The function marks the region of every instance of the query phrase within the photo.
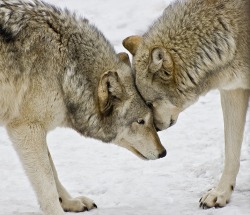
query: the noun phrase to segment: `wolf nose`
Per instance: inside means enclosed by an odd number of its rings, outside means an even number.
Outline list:
[[[158,158],[162,158],[166,156],[167,152],[165,149],[163,152],[159,154]]]
[[[154,124],[154,126],[157,132],[162,130],[159,128]]]

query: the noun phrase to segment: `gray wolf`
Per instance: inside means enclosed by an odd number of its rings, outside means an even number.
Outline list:
[[[46,143],[46,133],[59,126],[72,128],[84,136],[93,138],[106,142],[112,142],[129,150],[141,158],[151,160],[166,156],[166,151],[161,144],[154,126],[152,112],[146,105],[136,89],[130,66],[123,62],[116,54],[113,48],[100,31],[90,24],[87,19],[77,17],[66,10],[61,10],[53,6],[40,1],[0,0],[0,122],[7,130],[24,168],[35,191],[42,210],[47,215],[62,215],[66,211],[79,212],[96,208],[96,204],[86,197],[72,198],[60,182]],[[123,53],[122,58],[128,63]]]
[[[250,0],[185,0],[174,2],[164,10],[163,14],[154,23],[143,36],[133,36],[126,38],[123,42],[124,46],[132,53],[137,87],[141,95],[152,109],[154,114],[154,123],[159,130],[164,130],[176,122],[179,113],[197,101],[199,97],[214,89],[220,90],[225,129],[225,159],[223,172],[218,184],[200,199],[201,208],[222,207],[228,203],[235,186],[236,178],[240,165],[240,155],[250,91]]]

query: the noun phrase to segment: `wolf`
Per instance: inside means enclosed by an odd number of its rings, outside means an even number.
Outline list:
[[[128,59],[124,54],[117,55],[110,43],[99,30],[86,19],[78,17],[67,10],[62,10],[42,1],[0,0],[0,123],[5,127],[30,181],[36,193],[38,201],[42,210],[45,215],[62,215],[65,211],[80,212],[92,209],[97,207],[93,200],[83,197],[72,198],[60,182],[46,142],[46,136],[48,132],[59,126],[73,129],[86,137],[94,138],[107,143],[111,142],[127,149],[143,159],[152,160],[164,157],[167,153],[160,141],[153,123],[152,111],[148,108],[136,89]]]
[[[240,165],[240,154],[249,99],[250,87],[250,0],[185,0],[174,2],[167,7],[162,14],[149,28],[142,36],[130,36],[123,40],[124,47],[128,49],[133,57],[133,67],[135,71],[136,85],[141,95],[153,111],[155,126],[160,130],[166,129],[175,123],[180,113],[198,100],[198,98],[211,90],[216,89],[220,91],[224,122],[225,144],[225,157],[223,173],[217,186],[204,194],[200,201],[200,208],[224,207],[229,201],[234,188]]]

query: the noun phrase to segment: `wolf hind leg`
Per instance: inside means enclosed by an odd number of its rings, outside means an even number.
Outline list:
[[[222,207],[226,205],[229,201],[232,193],[235,187],[236,179],[238,172],[239,172],[240,162],[241,147],[242,143],[247,110],[250,91],[241,89],[227,91],[225,90],[220,90],[224,122],[225,144],[225,150],[224,169],[221,177],[219,182],[217,186],[206,193],[200,200],[200,207],[204,208],[217,207]]]
[[[96,205],[92,200],[88,198],[83,196],[79,197],[73,198],[71,196],[64,187],[59,180],[57,172],[50,153],[48,149],[49,158],[50,162],[53,172],[56,184],[57,189],[59,196],[59,200],[61,204],[61,205],[65,212],[80,212],[87,211],[98,207]]]
[[[27,123],[23,124],[19,123],[12,123],[7,126],[7,129],[10,137],[17,152],[28,177],[32,185],[35,192],[42,211],[46,215],[64,215],[64,211],[63,211],[58,199],[59,198],[54,178],[47,151],[46,136],[46,132],[40,124],[36,123]]]

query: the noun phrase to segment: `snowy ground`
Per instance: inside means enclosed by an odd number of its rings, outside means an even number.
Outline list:
[[[223,160],[223,123],[218,91],[214,91],[201,98],[199,102],[181,114],[178,123],[168,130],[160,132],[160,137],[169,154],[163,159],[155,161],[142,161],[129,152],[113,145],[107,145],[94,140],[81,137],[73,131],[65,129],[57,129],[48,135],[49,148],[56,164],[61,181],[73,196],[85,195],[95,200],[99,209],[83,213],[91,215],[250,215],[250,112],[248,116],[241,159],[241,167],[237,181],[237,186],[230,202],[225,208],[219,209],[202,210],[198,206],[198,202],[203,192],[209,189],[219,178],[221,172]],[[169,1],[165,0],[128,0],[124,1],[112,0],[103,1],[99,0],[46,0],[61,7],[66,6],[88,18],[102,31],[115,47],[117,51],[124,51],[121,44],[123,38],[132,34],[142,34],[148,26],[162,11]],[[1,127],[0,132],[0,215],[41,215],[35,196],[6,134],[5,130]]]

